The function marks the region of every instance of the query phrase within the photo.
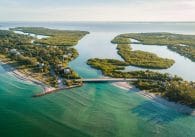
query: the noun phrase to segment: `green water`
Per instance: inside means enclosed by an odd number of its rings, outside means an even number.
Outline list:
[[[178,113],[170,108],[161,105],[146,99],[138,95],[134,92],[128,92],[117,88],[108,84],[94,84],[86,85],[81,88],[63,91],[36,99],[29,97],[34,93],[39,92],[39,88],[35,86],[23,83],[4,74],[1,74],[0,101],[1,99],[0,114],[0,133],[2,137],[22,136],[35,137],[51,136],[55,137],[72,136],[80,136],[117,137],[135,136],[142,137],[168,137],[166,136],[175,137],[193,137],[195,132],[195,122],[194,117]]]
[[[195,137],[195,117],[180,113],[169,107],[150,100],[133,91],[127,91],[116,87],[110,84],[85,84],[83,87],[69,90],[62,91],[39,98],[31,98],[32,95],[41,91],[41,88],[31,83],[24,82],[12,76],[0,67],[0,137],[81,137],[93,136],[98,137]],[[86,65],[86,61],[88,58],[95,57],[120,58],[116,53],[114,45],[113,48],[109,41],[117,32],[102,32],[98,31],[91,26],[93,32],[81,41],[77,48],[81,55],[69,65],[72,67],[83,77],[100,77],[101,73],[93,69]],[[87,25],[79,26],[84,30]],[[59,26],[59,28],[66,28],[66,26]],[[55,27],[55,24],[50,27]]]

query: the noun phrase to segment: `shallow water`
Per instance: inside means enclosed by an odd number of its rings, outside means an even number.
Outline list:
[[[49,37],[47,36],[34,34],[26,33],[19,31],[13,31],[16,33],[20,34],[29,35],[38,39],[41,39]]]
[[[147,99],[135,92],[128,91],[115,87],[110,84],[87,84],[80,88],[62,91],[39,98],[31,98],[31,96],[41,90],[39,86],[24,82],[10,75],[0,67],[0,136],[5,137],[25,136],[32,137],[41,137],[45,136],[50,137],[62,137],[66,136],[71,137],[78,136],[115,137],[186,137],[195,137],[195,117],[187,115],[177,112],[172,108]],[[101,77],[101,72],[91,68],[86,64],[87,59],[92,57],[105,58],[112,58],[121,59],[116,52],[116,45],[111,44],[110,42],[113,37],[120,33],[129,32],[152,32],[165,31],[181,33],[194,33],[195,24],[167,23],[163,24],[139,23],[79,23],[1,23],[3,28],[17,26],[43,26],[52,28],[69,29],[90,30],[91,33],[81,40],[76,47],[80,54],[80,56],[69,65],[83,77]],[[181,74],[187,78],[192,78],[186,72],[181,70],[181,73],[177,70],[179,75]],[[160,56],[164,56],[163,53],[170,57],[176,53],[170,53],[167,51],[159,54]],[[155,49],[151,48],[147,49],[155,53]],[[189,64],[186,61],[185,66]]]

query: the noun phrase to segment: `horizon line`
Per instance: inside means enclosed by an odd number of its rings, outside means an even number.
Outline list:
[[[16,22],[20,23],[21,22],[38,22],[36,23],[40,22],[44,22],[42,23],[47,22],[52,22],[50,23],[55,22],[102,22],[115,23],[113,22],[120,23],[195,23],[195,21],[113,21],[115,20],[111,21],[107,21],[101,20],[103,21],[88,20],[89,21],[85,20],[87,21],[80,20],[82,21],[76,20],[74,20],[70,21],[72,20],[67,21],[59,20],[54,21],[48,20],[49,21],[45,20],[44,21],[42,20],[30,21],[26,20],[22,21],[18,20],[6,20],[8,21],[4,20],[6,21],[0,21],[0,23],[12,22]]]

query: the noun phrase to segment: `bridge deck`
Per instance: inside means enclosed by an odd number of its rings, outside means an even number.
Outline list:
[[[118,78],[89,78],[87,79],[78,79],[78,81],[82,81],[86,83],[93,82],[124,82],[137,81],[137,79],[132,79]]]

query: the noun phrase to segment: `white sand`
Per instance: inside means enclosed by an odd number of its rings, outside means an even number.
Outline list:
[[[113,85],[122,89],[127,90],[132,89],[134,87],[126,82],[116,82],[114,83],[113,84]]]
[[[136,93],[138,93],[143,96],[156,102],[172,108],[177,111],[182,113],[189,114],[195,116],[195,110],[185,105],[179,104],[180,103],[171,102],[165,99],[158,95],[144,91],[140,91]],[[3,68],[9,73],[12,74],[18,78],[22,80],[23,80],[34,83],[41,86],[44,90],[44,92],[50,92],[57,89],[50,87],[46,85],[40,81],[37,80],[29,76],[27,76],[23,74],[17,70],[15,69],[11,66],[5,63],[1,62],[0,63],[1,64],[5,65],[4,66]],[[115,86],[121,88],[128,91],[133,89],[135,87],[126,82],[116,82],[112,84]]]
[[[187,114],[194,116],[195,116],[195,110],[185,105],[179,104],[180,103],[171,102],[165,99],[160,96],[153,93],[151,93],[144,91],[138,91],[140,92],[136,92],[141,95],[142,95],[148,99],[152,100],[156,102],[164,105],[170,107],[178,112],[184,113]],[[133,91],[134,86],[131,85],[127,82],[117,82],[113,83],[113,85],[118,87],[129,91],[129,90]]]
[[[12,75],[13,75],[19,79],[24,81],[26,82],[33,83],[37,85],[41,86],[44,91],[45,92],[49,92],[53,90],[55,90],[55,88],[49,86],[44,84],[44,83],[31,77],[32,76],[28,76],[20,72],[16,69],[9,65],[3,62],[0,62],[0,64],[3,64],[3,67],[6,72]]]

